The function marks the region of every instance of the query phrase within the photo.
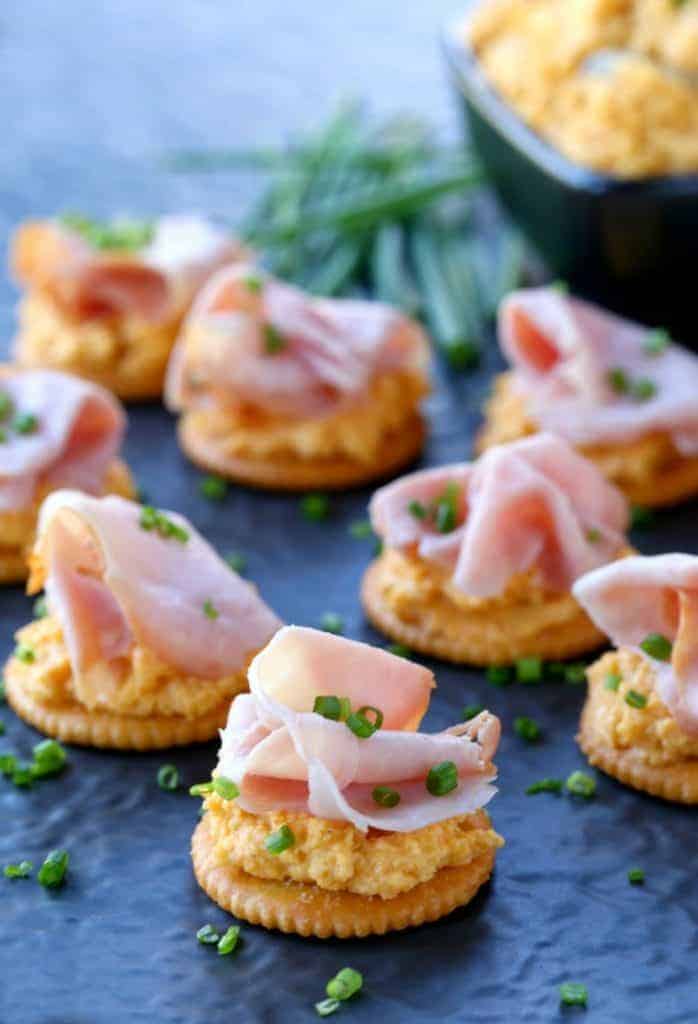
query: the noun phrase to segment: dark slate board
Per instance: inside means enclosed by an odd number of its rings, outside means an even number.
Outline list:
[[[491,688],[481,674],[433,663],[439,684],[426,724],[435,729],[457,720],[465,704],[480,700],[501,716],[506,728],[499,756],[501,792],[491,807],[496,826],[506,839],[493,882],[467,910],[414,932],[357,943],[307,941],[246,927],[240,955],[226,959],[197,944],[194,933],[205,921],[224,928],[227,918],[196,888],[187,850],[197,814],[196,800],[158,790],[154,776],[163,761],[176,762],[186,784],[206,777],[214,762],[216,746],[125,757],[73,749],[65,775],[25,793],[0,780],[0,865],[27,857],[37,864],[53,846],[65,846],[72,856],[69,883],[57,893],[46,892],[34,881],[0,881],[0,1024],[209,1024],[213,1021],[311,1021],[326,980],[347,963],[365,973],[365,995],[342,1011],[342,1019],[407,1024],[584,1021],[680,1024],[695,1018],[698,886],[692,862],[696,836],[695,812],[641,796],[599,775],[598,796],[588,804],[553,796],[524,797],[526,784],[545,775],[564,775],[585,764],[573,741],[583,691],[570,686]],[[328,95],[356,90],[357,66],[384,111],[406,104],[445,121],[447,108],[435,56],[434,30],[459,4],[356,0],[341,9],[311,0],[290,6],[280,0],[234,5],[221,0],[125,0],[113,5],[25,0],[0,12],[0,111],[7,130],[0,154],[0,215],[4,231],[23,217],[60,208],[151,210],[198,206],[233,214],[250,190],[221,176],[196,180],[166,178],[146,157],[169,147],[203,143],[270,141],[328,110]],[[304,523],[295,500],[234,489],[221,507],[197,496],[197,475],[177,451],[171,419],[156,406],[133,409],[126,452],[140,483],[158,504],[183,511],[220,550],[244,552],[250,576],[284,619],[314,625],[327,609],[345,616],[348,636],[382,642],[364,622],[356,599],[360,578],[371,552],[371,542],[349,538],[347,524],[365,513],[368,491],[338,497],[329,523]],[[476,378],[444,380],[428,405],[432,430],[427,463],[466,458],[491,366]],[[695,504],[662,514],[654,531],[634,538],[644,551],[698,550]],[[14,630],[31,616],[31,604],[18,589],[0,593],[0,645],[9,654]],[[556,987],[564,980],[584,981],[589,987],[589,1011],[560,1010]],[[1,708],[7,731],[0,747],[28,753],[39,736]],[[511,721],[519,713],[534,716],[545,728],[545,741],[529,748],[511,734]],[[12,294],[6,282],[2,292],[3,339],[12,333]],[[631,865],[646,869],[646,886],[634,888],[625,879]]]

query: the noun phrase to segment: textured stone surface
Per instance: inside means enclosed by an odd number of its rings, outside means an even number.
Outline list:
[[[187,850],[197,802],[159,790],[154,777],[161,762],[174,761],[187,784],[206,777],[214,761],[214,746],[150,756],[119,756],[72,749],[66,774],[24,793],[0,780],[0,864],[29,857],[37,865],[50,847],[65,846],[72,858],[68,884],[53,895],[33,881],[0,881],[0,1022],[6,1024],[195,1024],[311,1020],[327,979],[347,963],[365,972],[366,994],[340,1014],[364,1022],[504,1024],[566,1020],[682,1024],[695,1016],[698,888],[692,861],[696,837],[696,812],[642,797],[600,776],[596,800],[578,804],[564,797],[522,795],[529,781],[585,767],[573,741],[583,691],[565,686],[490,688],[481,674],[435,665],[439,684],[426,725],[446,726],[472,701],[485,701],[506,725],[500,756],[501,791],[491,808],[496,826],[507,839],[492,885],[467,911],[413,933],[354,943],[305,941],[244,927],[244,945],[233,959],[199,946],[193,934],[205,921],[224,928],[227,918],[195,887]],[[386,111],[405,104],[448,122],[449,111],[434,41],[435,28],[458,4],[359,0],[332,6],[312,0],[171,0],[54,3],[24,0],[0,11],[0,110],[5,131],[0,154],[0,231],[28,215],[68,207],[99,211],[203,206],[232,216],[253,184],[218,176],[195,179],[166,177],[149,158],[169,148],[206,143],[270,141],[326,112],[333,96],[361,91]],[[327,609],[344,615],[350,637],[380,640],[363,622],[355,595],[372,543],[349,538],[346,525],[364,514],[367,492],[336,499],[330,523],[303,523],[294,500],[233,489],[223,505],[210,505],[197,495],[197,476],[178,453],[169,416],[155,407],[133,410],[127,452],[142,485],[157,504],[182,510],[222,551],[239,550],[247,556],[250,576],[284,619],[313,625]],[[467,455],[486,378],[476,380],[446,381],[431,403],[431,463]],[[663,514],[655,531],[635,539],[644,550],[698,549],[695,506]],[[17,589],[0,593],[0,648],[11,651],[13,630],[31,615],[31,603]],[[556,987],[563,980],[585,981],[590,991],[588,1012],[559,1010]],[[4,708],[0,714],[8,729],[0,747],[27,753],[39,737]],[[545,741],[528,748],[510,732],[518,714],[533,715],[545,728]],[[11,334],[13,292],[2,283],[2,346]],[[646,868],[645,887],[630,887],[625,874],[631,865]]]

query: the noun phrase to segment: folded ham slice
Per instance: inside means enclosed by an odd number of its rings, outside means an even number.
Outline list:
[[[21,227],[16,236],[13,248],[13,269],[20,282],[47,291],[66,312],[80,320],[96,319],[118,315],[132,315],[158,323],[181,314],[204,282],[218,267],[242,255],[243,249],[227,232],[202,218],[193,215],[163,216],[155,222],[151,240],[135,253],[96,248],[78,231],[59,221],[32,222]]]
[[[469,596],[487,598],[503,592],[512,576],[535,569],[545,586],[565,593],[579,576],[615,558],[623,545],[629,510],[622,494],[604,479],[594,465],[574,452],[566,442],[547,433],[490,449],[475,463],[448,466],[410,474],[378,490],[370,503],[372,527],[388,546],[412,553],[452,571],[452,584]],[[455,514],[449,532],[440,532],[433,512],[439,501],[452,500]]]
[[[0,447],[0,512],[28,509],[40,487],[74,487],[96,495],[102,491],[106,471],[121,445],[125,428],[125,416],[119,403],[109,392],[95,384],[59,372],[39,370],[16,370],[7,368],[0,372],[0,398],[9,399],[13,410],[0,423],[5,438]],[[24,434],[12,428],[13,420],[20,413],[36,416],[36,429]]]
[[[253,814],[279,809],[307,812],[317,817],[350,822],[361,830],[412,831],[449,817],[469,813],[485,805],[494,794],[495,767],[490,763],[499,742],[499,720],[485,711],[469,722],[435,734],[414,732],[426,707],[434,678],[427,669],[360,643],[299,627],[284,627],[255,659],[249,669],[250,692],[235,699],[223,734],[217,773],[232,779],[240,787],[239,806]],[[312,712],[315,696],[346,696],[354,710],[369,703],[384,712],[384,726],[367,739],[356,738],[344,722],[330,720]],[[446,796],[432,796],[425,786],[429,769],[448,760],[457,765],[458,787]],[[375,786],[387,786],[400,793],[400,802],[393,808],[378,806],[371,795]]]
[[[193,307],[171,360],[166,388],[167,403],[175,411],[214,404],[249,405],[274,415],[319,416],[363,397],[373,376],[379,372],[412,368],[426,374],[428,350],[424,333],[416,323],[385,304],[370,301],[316,299],[249,266],[235,265],[219,271],[202,292]]]
[[[501,348],[515,370],[515,385],[525,399],[528,414],[541,429],[552,431],[577,445],[620,444],[658,432],[668,432],[680,453],[690,456],[698,455],[698,357],[674,344],[652,348],[657,333],[550,287],[516,291],[503,300],[499,315],[499,333]],[[653,394],[633,398],[632,385],[648,381]],[[619,378],[629,385],[625,393]]]
[[[167,664],[185,674],[210,679],[222,678],[243,668],[252,653],[260,649],[281,625],[278,619],[259,597],[253,587],[237,576],[185,519],[173,513],[162,514],[176,529],[178,536],[141,525],[143,507],[115,496],[95,499],[73,491],[56,491],[42,505],[34,563],[42,568],[49,607],[61,624],[74,674],[78,676],[97,663],[108,663],[118,676],[121,660],[128,657],[134,644],[143,644]]]
[[[632,557],[597,570],[585,576],[575,584],[574,595],[596,624],[618,646],[630,647],[652,664],[656,674],[659,695],[675,717],[682,730],[692,735],[698,735],[698,557],[684,554],[668,554],[654,557]],[[652,633],[664,635],[673,644],[670,662],[657,661],[645,653],[639,645]]]

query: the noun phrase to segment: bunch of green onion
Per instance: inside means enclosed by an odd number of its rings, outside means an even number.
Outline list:
[[[438,145],[429,126],[405,114],[374,125],[359,103],[343,105],[324,127],[290,146],[250,150],[221,150],[180,153],[168,162],[171,169],[183,172],[254,170],[267,178],[262,194],[236,230],[262,254],[270,271],[320,296],[372,296],[423,319],[435,341],[454,367],[465,369],[475,365],[500,298],[520,282],[523,270],[523,247],[519,237],[504,229],[485,239],[472,212],[485,180],[472,155],[463,146],[447,148]]]

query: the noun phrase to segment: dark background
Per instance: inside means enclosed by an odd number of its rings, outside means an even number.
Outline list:
[[[151,755],[121,756],[73,749],[64,775],[22,792],[0,778],[0,865],[27,857],[37,866],[50,848],[63,845],[72,855],[67,885],[52,894],[33,881],[0,881],[0,1024],[209,1024],[214,1021],[312,1021],[327,979],[347,963],[365,973],[365,994],[341,1010],[341,1020],[371,1022],[620,1022],[679,1024],[695,1019],[698,888],[695,876],[696,812],[647,798],[600,776],[594,801],[522,793],[531,781],[585,766],[573,740],[584,688],[561,685],[492,689],[481,674],[433,664],[439,685],[426,723],[430,729],[453,723],[465,704],[481,700],[502,717],[505,731],[499,756],[501,791],[491,807],[495,825],[507,840],[492,885],[465,911],[418,931],[364,942],[322,942],[272,934],[243,924],[244,945],[232,959],[196,944],[195,931],[206,921],[224,929],[228,918],[196,888],[187,854],[198,802],[159,790],[154,776],[163,761],[177,763],[186,784],[208,777],[216,745]],[[458,11],[458,3],[357,0],[338,6],[309,0],[180,0],[176,2],[23,0],[0,11],[0,215],[3,238],[22,218],[68,208],[94,213],[203,209],[234,217],[254,190],[255,182],[219,175],[186,178],[164,174],[157,159],[166,150],[203,145],[272,143],[322,118],[342,95],[365,95],[379,113],[405,107],[430,116],[448,132],[454,128],[435,38],[440,21]],[[223,505],[208,504],[197,492],[198,475],[178,453],[171,419],[156,406],[133,409],[126,452],[141,485],[157,504],[183,511],[221,551],[238,550],[248,558],[248,573],[284,620],[314,625],[328,609],[345,616],[348,636],[381,641],[363,622],[356,594],[372,543],[349,538],[347,524],[364,514],[369,492],[337,497],[328,523],[304,523],[296,501],[233,488]],[[494,356],[482,374],[443,380],[430,403],[429,463],[466,458]],[[644,551],[696,550],[696,505],[662,514],[654,530],[634,538]],[[31,605],[18,588],[0,593],[0,646],[9,654],[14,630],[31,616]],[[8,728],[0,748],[27,754],[39,737],[5,708],[0,716]],[[588,1011],[559,1009],[557,986],[564,980],[584,981],[590,990]],[[511,721],[517,714],[533,715],[546,730],[542,743],[527,747],[511,733]],[[15,294],[2,282],[2,350],[11,337]],[[630,887],[625,876],[633,865],[647,870],[645,887]]]

